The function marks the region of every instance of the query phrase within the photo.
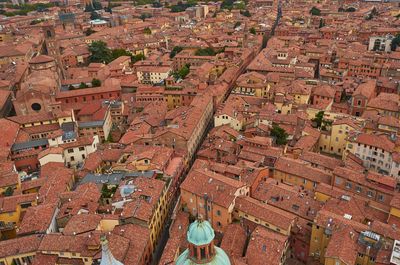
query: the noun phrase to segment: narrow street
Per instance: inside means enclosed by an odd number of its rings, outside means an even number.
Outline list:
[[[157,265],[162,255],[164,249],[169,237],[169,229],[172,223],[173,219],[171,219],[174,210],[179,197],[179,188],[174,196],[170,205],[162,233],[161,233],[158,245],[156,247],[155,251],[154,251],[151,265]],[[278,6],[277,17],[271,29],[271,33],[266,38],[266,46],[268,41],[274,34],[276,26],[277,26],[282,15],[281,6],[281,1],[279,1]],[[184,180],[186,176],[189,171],[193,161],[195,160],[195,155],[188,167],[184,172],[182,176],[179,184]],[[204,133],[202,142],[203,142],[208,133],[213,127],[213,120],[211,120],[207,130]],[[244,73],[248,65],[251,61],[242,69],[244,69],[235,79],[240,75]],[[229,89],[229,93],[234,87],[234,81]],[[257,54],[253,57],[255,57],[259,54]],[[201,145],[199,143],[199,148]]]

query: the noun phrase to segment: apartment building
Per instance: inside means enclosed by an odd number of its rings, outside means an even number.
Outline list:
[[[362,124],[358,121],[350,117],[341,117],[343,118],[338,118],[333,121],[331,126],[326,129],[328,130],[322,130],[318,143],[319,149],[322,152],[335,155],[342,156],[344,151],[346,150],[347,139],[349,134],[353,131],[357,131],[361,129]]]
[[[137,69],[137,77],[139,82],[143,84],[159,84],[169,77],[170,76],[172,72],[172,68],[168,66],[138,66]]]
[[[395,143],[396,138],[393,135],[391,136],[384,134],[353,133],[347,137],[346,150],[343,156],[346,157],[347,153],[351,153],[362,160],[364,166],[380,173],[387,175],[391,175],[397,179],[400,177],[395,170],[397,162],[393,160],[393,156],[397,157],[397,150],[398,148]]]
[[[192,169],[180,187],[181,191],[181,202],[183,210],[190,213],[194,217],[200,216],[211,223],[216,231],[224,231],[225,227],[232,222],[235,202],[235,198],[241,195],[249,195],[249,187],[244,183],[240,181],[231,179],[219,174],[206,169],[198,169]]]

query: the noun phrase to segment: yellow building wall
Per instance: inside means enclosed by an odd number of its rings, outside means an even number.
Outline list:
[[[392,215],[400,218],[400,209],[399,209],[392,207],[391,207],[390,211],[390,215]]]
[[[280,171],[275,169],[273,175],[274,178],[278,180],[283,180],[284,182],[292,184],[298,186],[302,185],[305,189],[312,190],[314,189],[314,185],[312,181],[307,180],[301,177],[289,174],[285,172]]]
[[[107,219],[102,219],[100,222],[99,226],[99,230],[106,232],[112,231],[113,230],[115,226],[119,225],[119,220]]]
[[[14,255],[3,258],[0,258],[0,265],[2,261],[5,265],[12,265],[13,263],[13,259],[20,259],[20,264],[24,264],[22,258],[31,256],[31,257],[35,256],[36,252],[28,252],[30,253],[26,253]]]
[[[182,105],[182,100],[180,95],[165,95],[165,100],[167,103],[168,110],[169,109],[173,109],[177,107]]]
[[[12,222],[18,225],[19,223],[20,216],[21,212],[21,207],[19,206],[18,205],[14,212],[1,213],[0,216],[0,221],[2,221],[6,223]]]
[[[303,104],[308,104],[310,97],[310,95],[303,95],[297,94],[293,94],[294,100],[295,103],[298,104],[302,105]]]
[[[315,196],[317,201],[324,202],[328,201],[331,197],[325,194],[319,192],[315,192]]]
[[[340,260],[333,258],[326,258],[325,261],[325,263],[323,264],[328,265],[347,265],[344,263]],[[339,263],[336,263],[336,261],[339,261]]]
[[[321,264],[325,264],[325,257],[324,259],[325,250],[329,242],[329,240],[324,234],[324,228],[316,225],[317,224],[313,224],[310,242],[310,247],[309,251],[310,251],[309,255],[317,258],[317,257],[316,253],[319,252],[320,254],[319,259]]]
[[[286,230],[279,228],[264,220],[260,220],[253,216],[247,214],[247,217],[244,212],[240,211],[239,210],[236,214],[235,212],[234,218],[239,219],[243,218],[251,221],[252,222],[259,224],[271,230],[284,235],[289,235],[290,233],[290,229],[288,230]]]

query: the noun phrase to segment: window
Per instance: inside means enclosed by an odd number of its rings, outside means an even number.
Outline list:
[[[76,161],[75,160],[74,156],[71,156],[70,160],[72,161]]]
[[[83,147],[79,147],[79,151],[84,151],[86,149]]]
[[[219,216],[221,216],[221,211],[219,210],[217,210],[216,214]]]
[[[356,186],[356,192],[361,193],[362,189],[360,186]]]
[[[82,159],[85,159],[85,154],[82,154]]]
[[[68,149],[68,153],[73,153],[74,152],[73,149]]]
[[[335,182],[338,186],[339,185],[342,183],[342,178],[338,177],[335,178]]]
[[[22,263],[21,263],[19,258],[15,258],[12,260],[12,264],[18,265],[22,265]]]
[[[373,191],[369,191],[371,190],[367,191],[367,196],[369,197],[373,197],[374,196]]]
[[[41,105],[38,103],[33,103],[31,106],[32,110],[36,111],[40,111],[41,109]]]
[[[346,182],[346,187],[347,189],[351,189],[352,188],[352,184],[350,182]]]
[[[378,196],[378,200],[382,202],[384,201],[384,195],[380,194]]]

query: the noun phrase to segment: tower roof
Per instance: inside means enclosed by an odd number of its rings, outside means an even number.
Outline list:
[[[39,55],[33,58],[28,62],[31,64],[37,64],[50,62],[54,61],[54,58],[50,56],[44,55]]]
[[[188,230],[187,237],[188,242],[197,246],[205,245],[211,243],[215,236],[214,231],[209,222],[207,221],[196,220],[196,221],[191,224]]]
[[[108,241],[105,236],[102,236],[101,238],[102,252],[102,256],[100,265],[122,265],[124,264],[115,259],[110,250],[108,246]]]
[[[222,249],[218,247],[214,247],[216,252],[214,258],[210,261],[206,263],[200,263],[203,265],[231,265],[229,258],[226,253]],[[175,263],[177,265],[198,265],[198,264],[189,258],[189,250],[187,249],[179,256]]]

